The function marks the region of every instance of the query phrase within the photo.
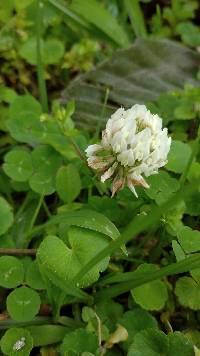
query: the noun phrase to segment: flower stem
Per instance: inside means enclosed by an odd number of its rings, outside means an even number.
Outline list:
[[[39,90],[40,100],[42,107],[43,112],[48,112],[48,99],[47,94],[46,85],[44,77],[44,71],[42,58],[41,51],[41,38],[42,30],[43,10],[43,3],[41,0],[37,0],[37,12],[36,27],[36,31],[37,49],[36,47],[37,55],[37,74]]]
[[[42,195],[41,195],[34,213],[30,224],[29,231],[31,231],[34,225],[39,212],[43,201],[44,196]]]
[[[24,249],[18,248],[20,249],[14,248],[0,248],[0,255],[15,255],[13,256],[18,255],[34,255],[32,256],[36,255],[36,251],[38,250],[34,249]]]

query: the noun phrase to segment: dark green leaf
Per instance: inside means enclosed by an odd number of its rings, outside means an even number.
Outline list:
[[[102,126],[116,107],[122,106],[129,107],[136,103],[144,103],[157,99],[160,94],[183,86],[185,82],[190,82],[197,85],[195,78],[200,55],[174,42],[166,40],[145,39],[140,39],[135,42],[135,44],[127,49],[117,52],[112,59],[105,62],[89,73],[78,78],[80,79],[71,83],[63,94],[63,101],[72,100],[76,100],[76,110],[74,118],[79,126],[95,131],[99,121],[102,111],[102,106],[105,98],[106,88],[110,88],[108,101],[102,122]]]

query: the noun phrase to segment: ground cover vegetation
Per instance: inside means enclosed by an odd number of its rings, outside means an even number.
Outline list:
[[[200,219],[200,165],[199,161],[200,77],[200,8],[197,0],[122,0],[8,0],[0,2],[0,131],[0,153],[1,157],[0,180],[0,354],[15,356],[41,355],[46,356],[64,355],[68,356],[117,355],[140,356],[200,356]]]

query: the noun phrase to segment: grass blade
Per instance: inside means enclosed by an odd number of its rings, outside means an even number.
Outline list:
[[[132,27],[137,38],[138,37],[145,37],[147,36],[147,32],[144,18],[143,13],[140,7],[139,0],[124,0],[124,4],[129,17],[131,22]]]
[[[171,264],[155,272],[146,273],[134,271],[134,272],[125,273],[120,275],[111,277],[104,280],[103,284],[112,283],[116,282],[120,280],[125,282],[120,283],[115,286],[111,287],[108,289],[104,289],[98,293],[97,292],[96,298],[115,297],[143,284],[150,282],[157,279],[171,275],[175,275],[175,274],[187,272],[193,269],[200,267],[200,254],[195,254],[194,256],[188,257],[185,259],[176,263]]]
[[[189,184],[182,189],[170,199],[160,207],[155,207],[148,216],[136,216],[125,229],[120,238],[112,242],[109,246],[104,249],[88,262],[82,269],[74,278],[73,283],[77,284],[88,271],[92,268],[100,261],[107,256],[113,253],[122,245],[126,243],[140,233],[150,228],[154,224],[158,222],[163,213],[169,210],[174,206],[176,206],[179,201],[184,197],[189,195],[193,193],[197,187],[199,183],[194,181],[192,184]]]

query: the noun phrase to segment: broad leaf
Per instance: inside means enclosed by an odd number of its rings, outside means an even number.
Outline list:
[[[40,245],[37,256],[40,264],[45,266],[45,271],[63,281],[63,283],[70,282],[89,260],[96,255],[96,251],[100,251],[108,245],[107,239],[101,234],[93,231],[72,227],[68,230],[70,248],[66,246],[62,240],[55,236],[49,236]],[[90,271],[80,282],[80,287],[86,287],[99,279],[99,273],[106,269],[110,258],[106,257],[93,268]]]
[[[129,356],[174,356],[183,354],[185,356],[194,356],[194,352],[192,343],[185,336],[179,332],[170,333],[166,335],[161,331],[153,329],[149,329],[141,332],[136,335],[134,341],[129,350],[128,355]]]
[[[154,101],[161,93],[183,87],[185,81],[198,85],[195,79],[199,61],[199,54],[188,49],[172,41],[167,40],[141,39],[135,42],[133,46],[115,53],[112,59],[100,64],[97,68],[73,81],[69,85],[63,94],[63,102],[74,99],[76,103],[76,111],[74,117],[77,121],[77,125],[95,131],[99,121],[102,111],[102,106],[105,98],[106,88],[109,88],[109,96],[102,120],[102,126],[111,113],[119,106],[129,107],[136,103],[146,103],[149,101]]]
[[[52,218],[49,222],[49,225],[64,223],[67,225],[77,226],[99,232],[109,237],[113,240],[114,240],[120,237],[120,234],[118,230],[114,224],[106,217],[103,214],[90,210],[83,209],[78,211],[73,212],[61,213]]]

